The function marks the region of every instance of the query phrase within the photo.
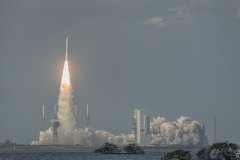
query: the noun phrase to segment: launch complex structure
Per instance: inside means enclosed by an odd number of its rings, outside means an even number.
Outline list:
[[[149,112],[145,109],[135,109],[134,112],[134,143],[140,145],[150,145],[150,121]],[[60,127],[62,122],[58,118],[58,114],[59,114],[57,105],[54,105],[54,117],[52,121],[52,128],[53,144],[55,145],[59,144],[58,141],[58,127]],[[74,120],[76,120],[76,130],[78,127],[78,120],[77,107],[78,106],[70,104],[73,106],[70,106],[70,114],[74,115],[73,121]],[[89,130],[90,128],[90,121],[89,110],[89,106],[87,105],[86,125],[85,129]],[[66,48],[65,59],[65,64],[69,64],[67,63],[68,61],[68,52],[69,40],[67,36],[66,41]],[[42,131],[44,131],[44,126],[45,120],[44,111],[45,107],[43,104],[42,121]],[[70,78],[66,80],[69,80],[66,82],[70,82]],[[67,74],[69,72],[67,68]],[[62,83],[63,81],[63,76],[62,78]],[[64,68],[65,70],[65,65]]]
[[[54,105],[54,117],[52,121],[50,122],[52,122],[53,134],[53,144],[58,144],[58,133],[57,128],[61,125],[59,120],[58,119],[57,111],[58,109],[57,105]],[[73,106],[73,113],[75,117],[76,122],[76,126],[78,129],[78,119],[77,110],[77,106],[75,106],[77,105]],[[88,104],[87,107],[87,113],[86,128],[90,129],[90,124],[89,109]],[[65,58],[65,62],[68,61],[68,52],[69,40],[67,36],[66,41],[66,49]],[[45,107],[43,104],[42,120],[42,131],[44,131],[45,120],[44,111]]]
[[[54,145],[58,144],[58,137],[57,128],[61,125],[58,119],[57,112],[57,105],[54,105],[54,117],[52,121],[53,135],[53,144],[56,144]],[[87,106],[87,111],[86,126],[87,127],[84,127],[89,129],[90,128],[90,124],[89,109],[88,104]],[[42,131],[44,131],[45,120],[44,113],[44,106],[43,104],[42,120]],[[75,104],[74,109],[74,114],[76,119],[77,125],[77,129],[78,127],[78,118],[77,111],[77,107]]]

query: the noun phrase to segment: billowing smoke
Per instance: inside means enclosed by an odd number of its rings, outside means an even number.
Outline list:
[[[130,134],[128,135],[122,134],[118,136],[113,136],[115,135],[111,134],[108,132],[100,130],[97,130],[91,127],[88,129],[89,128],[82,129],[78,129],[71,132],[69,132],[64,136],[58,136],[58,144],[69,145],[90,145],[88,146],[95,145],[101,145],[107,142],[117,144],[119,145],[133,143],[133,139],[134,135]],[[33,145],[49,145],[53,144],[53,128],[51,127],[45,132],[40,132],[40,136],[39,141],[34,141],[30,144]]]
[[[62,78],[58,103],[59,108],[57,114],[60,125],[57,129],[58,139],[58,144],[67,145],[101,145],[107,142],[116,144],[121,145],[129,144],[134,142],[134,134],[129,134],[127,135],[123,134],[116,136],[113,135],[108,132],[100,130],[97,130],[91,127],[90,128],[82,129],[76,127],[76,119],[74,115],[74,110],[72,98],[73,98],[72,92],[73,92],[70,80],[70,76],[68,68],[68,62],[66,59],[64,66]],[[159,118],[154,119],[150,126],[151,132],[151,145],[170,145],[174,144],[189,145],[207,145],[208,143],[204,127],[200,122],[194,121],[187,117],[181,117],[175,122],[166,122],[165,118],[157,117]],[[53,144],[53,129],[51,126],[48,130],[40,132],[39,141],[33,141],[30,145],[48,145]]]
[[[167,122],[165,118],[157,117],[155,120],[154,118],[152,123],[151,121],[150,128],[152,134],[151,137],[151,144],[156,145],[185,145],[208,145],[208,141],[206,136],[205,135],[205,130],[204,125],[200,123],[197,121],[193,121],[188,117],[181,117],[175,122]]]
[[[205,130],[204,125],[196,121],[191,120],[189,117],[181,117],[175,122],[167,122],[165,118],[158,117],[152,121],[150,125],[151,135],[151,140],[150,144],[153,145],[208,145],[208,141],[205,134]],[[84,129],[76,129],[71,131],[64,135],[59,134],[58,139],[58,144],[69,145],[101,145],[106,142],[113,143],[119,145],[123,145],[135,142],[134,141],[134,134],[126,134],[128,135],[123,134],[116,136],[105,131],[93,129],[92,127]],[[53,129],[52,127],[45,131],[40,133],[39,141],[33,141],[30,145],[49,145],[53,143]]]

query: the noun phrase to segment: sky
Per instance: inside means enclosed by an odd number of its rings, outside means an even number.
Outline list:
[[[167,0],[163,1],[155,0],[103,0],[99,1],[77,0],[21,0],[0,0],[0,141],[7,139],[13,141],[13,137],[16,136],[16,142],[28,144],[38,139],[42,124],[42,105],[45,105],[45,130],[51,126],[50,120],[53,119],[53,106],[58,102],[59,89],[64,61],[66,36],[69,36],[69,65],[72,85],[74,90],[74,102],[78,107],[79,127],[84,128],[86,124],[86,106],[89,105],[90,119],[91,126],[98,129],[108,131],[116,135],[131,133],[133,126],[133,109],[145,109],[149,110],[151,118],[164,117],[169,121],[175,121],[181,116],[185,116],[204,124],[207,136],[210,144],[214,142],[214,116],[217,116],[217,141],[228,141],[240,144],[239,134],[240,92],[240,77],[239,73],[240,65],[240,1],[212,0]]]

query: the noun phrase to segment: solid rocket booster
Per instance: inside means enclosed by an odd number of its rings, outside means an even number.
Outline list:
[[[66,41],[66,50],[65,57],[65,61],[68,61],[68,49],[69,41],[67,36]]]

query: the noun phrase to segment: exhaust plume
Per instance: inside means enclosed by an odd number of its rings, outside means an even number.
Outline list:
[[[59,126],[57,130],[58,132],[58,136],[64,136],[76,129],[76,121],[75,117],[73,101],[72,102],[73,95],[72,93],[73,91],[70,80],[70,76],[68,66],[68,62],[69,61],[65,60],[64,66],[61,83],[60,87],[60,91],[58,103],[59,108],[57,113],[59,122],[60,122],[60,128]]]
[[[157,117],[155,120],[154,118],[152,123],[151,121],[150,128],[152,134],[151,137],[151,141],[150,143],[154,145],[208,145],[208,141],[206,136],[205,135],[205,126],[197,121],[190,120],[192,119],[188,117],[181,117],[175,122],[167,122],[165,118]]]

